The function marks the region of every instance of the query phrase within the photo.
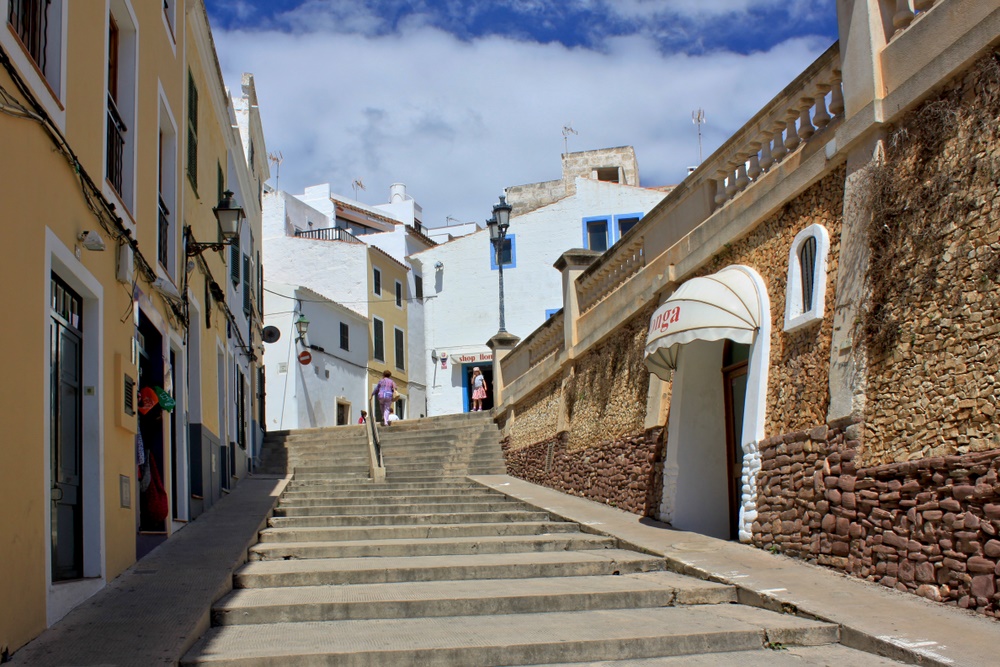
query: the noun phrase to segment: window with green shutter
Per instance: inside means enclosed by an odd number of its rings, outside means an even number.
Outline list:
[[[243,284],[242,288],[243,294],[243,309],[245,314],[249,317],[251,310],[251,292],[250,259],[247,254],[243,254]]]
[[[229,267],[231,280],[234,286],[239,286],[241,274],[241,265],[240,267],[241,252],[239,247],[234,245],[230,247],[230,258]]]
[[[189,70],[188,89],[188,135],[187,158],[187,173],[192,186],[197,193],[197,175],[198,113],[198,92],[194,82],[193,76]]]

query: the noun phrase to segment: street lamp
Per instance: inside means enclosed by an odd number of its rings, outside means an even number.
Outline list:
[[[299,318],[294,322],[295,326],[298,333],[298,340],[304,341],[310,322],[305,316],[304,314],[300,314]]]
[[[498,204],[494,205],[492,211],[493,215],[487,222],[491,242],[494,248],[496,263],[498,267],[499,293],[499,328],[498,333],[506,333],[505,325],[503,275],[503,247],[508,228],[512,206],[506,202],[505,196],[500,196]]]
[[[227,190],[223,193],[223,197],[212,210],[217,220],[221,241],[213,243],[201,243],[193,241],[193,236],[190,226],[185,229],[188,237],[186,250],[188,257],[200,254],[206,250],[221,251],[226,245],[233,245],[238,242],[241,221],[245,218],[245,210],[234,201],[232,191]]]

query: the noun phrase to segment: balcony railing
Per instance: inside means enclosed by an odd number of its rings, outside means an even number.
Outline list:
[[[11,0],[8,13],[8,21],[11,26],[34,61],[42,72],[46,72],[46,64],[48,8],[52,0]]]
[[[118,111],[113,99],[109,94],[108,101],[107,132],[106,144],[107,152],[107,178],[118,194],[122,194],[125,136],[127,129]]]
[[[303,230],[296,230],[293,235],[296,237],[328,241],[339,241],[351,243],[364,243],[345,229],[335,227],[327,228]]]
[[[165,267],[169,267],[169,244],[170,232],[169,211],[164,202],[161,195],[158,199],[158,260],[161,265]]]
[[[917,16],[929,10],[942,0],[912,0],[912,8],[910,0],[896,0],[896,8],[892,20],[894,31],[890,38],[894,37],[902,31],[906,30]]]

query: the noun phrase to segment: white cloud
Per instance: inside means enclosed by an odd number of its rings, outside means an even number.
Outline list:
[[[439,226],[449,217],[482,221],[505,186],[559,178],[563,125],[571,121],[579,136],[570,137],[570,151],[625,145],[635,146],[644,186],[678,182],[697,158],[697,138],[690,112],[699,106],[707,111],[706,156],[829,46],[815,39],[792,39],[764,52],[745,55],[717,51],[702,55],[664,54],[651,38],[619,37],[606,41],[604,52],[495,37],[465,41],[418,22],[397,33],[381,34],[362,13],[349,19],[364,27],[363,34],[346,34],[314,18],[311,32],[215,32],[226,81],[235,85],[244,70],[255,73],[268,151],[283,151],[280,188],[296,192],[311,184],[330,181],[335,191],[351,195],[351,181],[361,176],[369,189],[359,197],[370,204],[387,202],[389,184],[402,181],[424,209],[426,225]],[[351,2],[339,3],[349,15]]]

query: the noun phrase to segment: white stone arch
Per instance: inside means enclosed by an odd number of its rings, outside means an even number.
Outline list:
[[[711,514],[711,504],[720,501],[705,476],[719,476],[718,462],[704,458],[704,452],[685,451],[681,443],[687,441],[712,440],[718,438],[719,420],[714,418],[722,388],[706,371],[711,365],[710,359],[721,359],[722,340],[728,339],[750,344],[741,446],[743,451],[742,490],[738,522],[739,541],[750,542],[752,524],[756,517],[757,476],[760,469],[758,443],[764,436],[770,351],[771,323],[770,302],[763,279],[753,268],[735,264],[707,277],[692,279],[677,289],[654,314],[646,350],[646,362],[651,371],[667,380],[676,369],[672,392],[670,418],[667,425],[667,453],[660,518],[678,527],[721,536],[717,518],[700,521],[691,510],[693,505],[707,503],[704,515]],[[687,312],[699,311],[697,317],[684,321],[684,304],[690,304]],[[733,303],[745,306],[744,314],[733,317]],[[728,501],[726,497],[725,501],[728,526]]]

